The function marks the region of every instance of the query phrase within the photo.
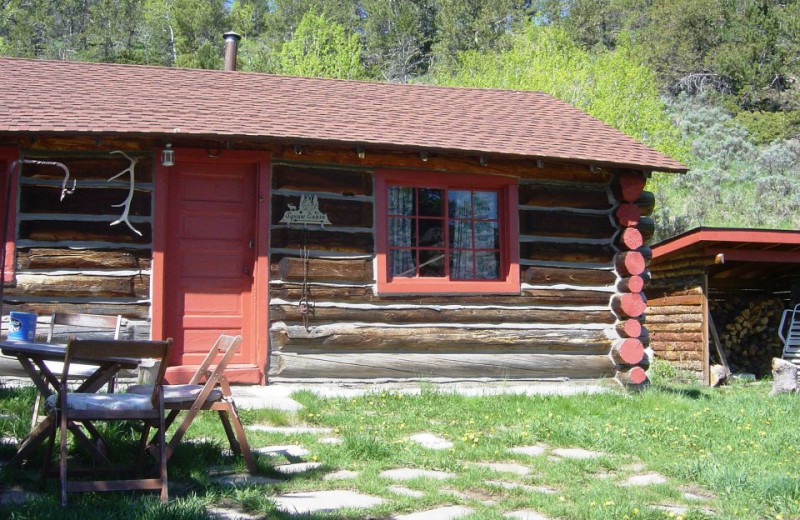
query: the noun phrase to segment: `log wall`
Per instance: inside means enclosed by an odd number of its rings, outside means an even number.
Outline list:
[[[68,167],[70,174],[69,188],[76,182],[74,193],[61,197],[63,171],[57,167],[34,164],[22,164],[19,174],[19,203],[17,209],[15,284],[4,291],[4,310],[22,310],[45,316],[56,310],[124,316],[122,337],[150,337],[150,281],[152,221],[153,153],[125,150],[132,157],[138,159],[134,172],[134,190],[129,209],[129,222],[143,234],[137,235],[125,223],[111,224],[121,217],[124,208],[120,206],[129,195],[129,177],[127,173],[114,180],[108,180],[131,165],[127,159],[108,150],[79,151],[65,144],[51,143],[54,148],[49,150],[28,150],[21,155],[23,159],[60,162]]]
[[[317,160],[304,150],[304,161],[278,157],[273,164],[270,287],[270,379],[460,377],[550,378],[604,378],[619,375],[621,381],[642,383],[639,372],[646,363],[640,341],[646,332],[624,327],[617,332],[618,324],[633,320],[639,326],[636,302],[630,303],[626,295],[634,294],[643,303],[641,282],[619,268],[621,252],[641,254],[640,248],[652,233],[652,222],[639,216],[653,207],[640,187],[631,191],[618,173],[581,166],[516,165],[513,172],[519,179],[519,248],[522,285],[519,295],[378,295],[375,268],[373,168],[402,168],[403,162],[359,166],[329,165],[337,157],[322,156]],[[279,223],[285,211],[304,194],[316,196],[332,225],[303,231]],[[619,246],[620,231],[630,227],[643,243],[633,248]],[[620,202],[641,212],[634,222],[622,227],[619,222]],[[300,303],[305,277],[311,309],[305,317]],[[618,296],[624,296],[625,302],[616,312],[611,309]],[[436,161],[438,173],[454,165]],[[642,172],[622,172],[638,179],[643,187]],[[309,251],[307,263],[301,258],[304,243]],[[617,198],[623,187],[631,200]],[[460,169],[469,173],[482,173],[476,163],[473,170]],[[634,293],[617,288],[633,284]],[[635,272],[635,258],[627,262]],[[634,315],[622,320],[620,312]]]

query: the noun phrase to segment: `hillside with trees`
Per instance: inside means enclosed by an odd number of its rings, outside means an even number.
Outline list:
[[[427,83],[440,85],[542,90],[565,100],[613,126],[687,163],[692,172],[682,176],[655,174],[652,185],[658,196],[659,240],[698,225],[800,229],[800,0],[233,0],[0,0],[0,54],[7,56],[221,69],[222,33],[231,29],[243,34],[239,68],[249,71],[379,81]]]

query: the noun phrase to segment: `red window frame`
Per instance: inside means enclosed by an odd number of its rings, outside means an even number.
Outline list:
[[[6,243],[1,245],[5,251],[5,265],[2,266],[4,273],[3,279],[5,284],[9,285],[14,283],[15,269],[15,247],[17,183],[18,173],[16,169],[10,172],[8,167],[19,158],[18,148],[9,147],[0,147],[0,218],[5,218],[7,210],[9,216],[6,226]],[[10,200],[6,201],[6,193],[11,182],[10,191]],[[12,175],[9,180],[8,174]]]
[[[375,172],[376,204],[376,217],[377,285],[379,294],[405,294],[422,293],[455,294],[471,293],[520,294],[520,285],[518,230],[518,197],[517,178],[471,174],[453,174],[425,171],[380,170]],[[455,280],[444,277],[392,277],[389,270],[388,189],[393,186],[417,188],[431,188],[449,190],[497,191],[498,195],[498,222],[500,241],[500,277],[495,280]],[[449,251],[449,245],[445,244],[444,248]],[[450,220],[445,216],[445,223]]]

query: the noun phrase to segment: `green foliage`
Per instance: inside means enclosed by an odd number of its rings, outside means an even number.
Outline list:
[[[324,12],[308,11],[301,20],[291,39],[285,43],[278,57],[277,72],[289,75],[351,79],[362,79],[366,77],[366,72],[360,60],[361,48],[358,35],[352,34],[348,36],[341,25],[329,19]]]
[[[564,100],[628,134],[642,140],[657,149],[677,158],[683,157],[685,152],[674,128],[669,121],[652,72],[636,59],[636,48],[627,40],[622,40],[615,51],[601,50],[594,55],[582,48],[563,29],[532,24],[526,25],[511,38],[509,48],[492,54],[476,51],[467,51],[460,54],[458,65],[453,71],[437,69],[436,80],[439,84],[491,88],[539,90]]]
[[[755,111],[741,111],[737,113],[734,119],[736,123],[747,129],[754,142],[759,145],[768,144],[780,139],[800,137],[800,110],[792,110],[794,111],[777,112]]]

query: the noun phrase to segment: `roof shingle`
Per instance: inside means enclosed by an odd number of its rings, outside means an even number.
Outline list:
[[[252,138],[410,149],[480,153],[597,162],[665,171],[685,171],[687,167],[560,100],[540,92],[439,87],[280,76],[262,74],[108,64],[10,59],[0,59],[0,132],[52,132],[172,135],[229,138]]]

